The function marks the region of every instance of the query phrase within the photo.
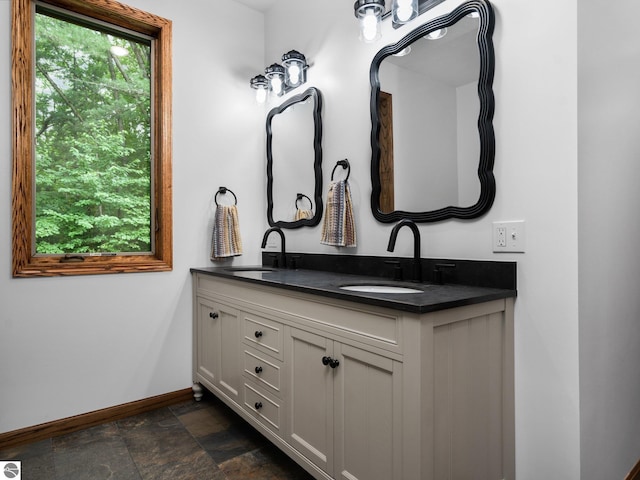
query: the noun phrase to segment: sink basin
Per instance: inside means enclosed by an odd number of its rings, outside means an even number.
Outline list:
[[[226,271],[235,272],[270,272],[274,270],[273,268],[263,267],[250,267],[252,266],[245,267],[240,266],[236,267],[231,267],[225,268]]]
[[[394,294],[408,294],[423,293],[422,290],[407,287],[390,285],[380,285],[372,284],[366,285],[344,285],[339,287],[340,289],[349,291],[369,293]]]

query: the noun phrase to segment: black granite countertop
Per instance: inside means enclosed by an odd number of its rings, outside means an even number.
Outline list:
[[[285,269],[260,266],[248,266],[236,267],[229,266],[225,267],[214,267],[192,268],[190,271],[245,282],[332,298],[416,313],[424,313],[517,296],[515,289],[492,288],[455,284],[418,283],[394,281],[374,276],[360,275],[305,269]],[[349,291],[339,288],[345,285],[383,285],[400,286],[421,290],[421,293],[378,293]]]

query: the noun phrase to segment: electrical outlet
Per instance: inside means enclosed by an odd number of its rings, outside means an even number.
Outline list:
[[[519,221],[493,222],[493,252],[500,252],[525,253],[525,222],[523,220]]]
[[[494,242],[496,247],[502,248],[506,247],[507,244],[506,239],[507,231],[506,227],[502,226],[497,226],[495,229],[495,238]]]

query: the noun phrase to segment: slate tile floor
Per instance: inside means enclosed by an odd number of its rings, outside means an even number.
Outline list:
[[[77,432],[21,446],[0,450],[0,460],[21,460],[22,480],[156,480],[160,479],[173,480],[312,480],[311,476],[221,402],[211,395],[206,395],[201,402],[187,402],[101,425]]]

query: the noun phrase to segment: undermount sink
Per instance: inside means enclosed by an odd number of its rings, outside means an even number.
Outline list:
[[[423,293],[422,290],[407,287],[390,285],[381,285],[371,284],[367,285],[361,284],[363,285],[344,285],[339,287],[340,289],[349,291],[369,293],[392,294],[408,294]]]
[[[239,266],[237,267],[231,267],[225,268],[226,271],[235,272],[270,272],[274,270],[272,268],[264,267],[250,267],[252,266],[245,267]]]

